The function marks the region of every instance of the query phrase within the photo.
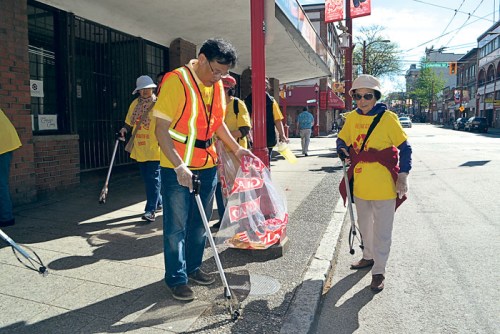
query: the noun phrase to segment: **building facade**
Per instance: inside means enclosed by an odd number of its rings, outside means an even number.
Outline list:
[[[4,47],[0,53],[0,105],[19,132],[23,146],[14,153],[10,182],[12,197],[15,204],[30,202],[53,191],[65,189],[79,184],[81,174],[107,168],[111,158],[116,131],[121,127],[129,105],[134,98],[132,94],[137,76],[146,74],[155,79],[157,73],[170,70],[185,64],[196,56],[200,44],[208,38],[221,36],[231,41],[239,52],[239,63],[232,73],[238,81],[238,90],[242,95],[244,87],[249,87],[250,77],[241,76],[251,65],[250,28],[250,2],[245,0],[220,0],[140,3],[129,0],[120,1],[120,8],[114,3],[96,0],[82,2],[67,0],[2,0],[0,4],[0,38]],[[332,76],[333,56],[310,22],[297,14],[297,8],[301,8],[296,0],[278,0],[274,2],[262,1],[267,13],[266,70],[272,81],[277,95],[280,80],[293,81],[313,76]],[[121,149],[116,158],[117,165],[133,163]],[[292,29],[298,33],[290,35]]]

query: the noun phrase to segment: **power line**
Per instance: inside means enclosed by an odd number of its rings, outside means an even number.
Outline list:
[[[448,28],[455,18],[458,12],[464,4],[465,0],[462,0],[462,2],[459,7],[459,8],[455,10],[453,15],[452,17],[445,28],[442,32],[441,34],[444,34]],[[439,42],[439,37],[436,42],[436,43]]]
[[[491,15],[493,13],[490,13],[478,19],[467,24],[465,24],[461,27],[457,29],[450,31],[437,37],[423,43],[415,47],[409,49],[404,52],[407,52],[416,49],[429,43],[439,38],[450,34],[451,33],[455,32],[457,30],[461,29],[466,26],[470,25],[480,20],[480,19],[484,19],[486,17]],[[419,0],[415,0],[413,1],[417,1]]]
[[[428,5],[437,7],[445,9],[454,11],[460,13],[467,14],[474,17],[481,19],[487,20],[490,21],[487,19],[484,18],[486,17],[481,17],[472,15],[469,13],[461,11],[459,11],[455,9],[443,6],[440,6],[435,4],[429,3],[419,0],[413,0],[413,1],[421,3]],[[488,14],[487,16],[489,16]]]
[[[471,14],[470,13],[463,25],[456,31],[455,35],[451,37],[447,44],[445,46],[449,44],[458,33],[466,24],[469,20],[472,15],[476,12],[479,7],[480,7],[484,0],[481,0],[481,1]]]

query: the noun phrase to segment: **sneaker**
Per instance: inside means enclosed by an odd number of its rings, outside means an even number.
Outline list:
[[[159,205],[156,209],[155,211],[157,212],[161,212],[163,209],[162,205]]]
[[[218,221],[218,222],[212,225],[211,228],[214,229],[218,229],[216,230],[220,229],[221,223],[221,221]]]
[[[383,290],[384,288],[384,282],[385,278],[383,274],[374,274],[376,275],[372,275],[372,280],[370,286],[371,290],[375,292],[379,292]]]
[[[171,289],[172,294],[173,298],[178,300],[185,301],[190,301],[194,300],[194,293],[191,288],[187,285],[180,285],[172,288]]]
[[[209,285],[215,282],[215,278],[211,275],[204,272],[200,269],[199,269],[193,273],[189,274],[188,277],[191,280],[201,285]]]
[[[374,260],[373,259],[369,260],[362,258],[361,260],[351,265],[351,269],[361,269],[373,266],[374,262]]]
[[[153,212],[147,212],[141,217],[143,221],[144,220],[145,220],[149,222],[154,222],[155,220],[155,213]]]

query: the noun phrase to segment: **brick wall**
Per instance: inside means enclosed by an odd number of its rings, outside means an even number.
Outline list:
[[[79,139],[78,135],[58,135],[56,136],[35,136],[33,141],[34,145],[35,156],[36,188],[39,196],[43,197],[54,191],[59,191],[80,183]]]
[[[196,45],[180,38],[177,38],[170,43],[169,50],[169,69],[173,70],[188,63],[192,59],[197,58]]]
[[[33,142],[30,106],[29,71],[28,48],[27,2],[15,0],[1,0],[0,7],[1,18],[0,23],[0,57],[0,106],[17,130],[23,146],[14,152],[11,168],[10,183],[12,199],[14,204],[32,202],[36,197]]]

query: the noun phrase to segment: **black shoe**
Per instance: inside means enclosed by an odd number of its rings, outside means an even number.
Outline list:
[[[185,301],[190,301],[194,300],[194,293],[191,288],[187,285],[180,285],[172,288],[171,289],[172,294],[173,298],[178,300]]]
[[[218,222],[212,225],[211,228],[219,230],[217,229],[220,229],[221,223],[221,221],[218,221]]]
[[[201,285],[209,285],[215,282],[215,278],[211,275],[204,272],[200,269],[199,269],[193,273],[189,274],[188,277],[191,280]]]
[[[157,206],[157,207],[155,211],[156,212],[161,212],[163,209],[163,207],[164,206],[161,205]]]
[[[13,217],[13,219],[6,221],[1,221],[0,223],[0,227],[6,227],[10,226],[15,225],[15,220]]]
[[[308,153],[304,153],[304,154],[307,158],[308,154]]]

